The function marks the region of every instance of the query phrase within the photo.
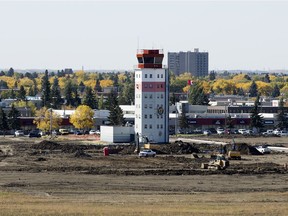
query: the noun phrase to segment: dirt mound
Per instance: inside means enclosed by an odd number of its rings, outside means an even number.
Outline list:
[[[88,154],[81,150],[78,150],[75,154],[74,156],[78,158],[90,158],[93,157],[89,154]]]
[[[152,149],[155,150],[157,154],[186,154],[199,153],[199,149],[196,146],[196,145],[180,141],[177,141],[174,143],[162,145],[159,145],[156,147]]]
[[[59,150],[61,149],[61,145],[57,143],[50,141],[44,140],[40,142],[41,143],[35,144],[31,147],[35,149],[46,150]]]

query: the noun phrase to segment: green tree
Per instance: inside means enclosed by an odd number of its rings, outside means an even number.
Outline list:
[[[227,128],[231,129],[234,128],[234,121],[231,116],[230,113],[226,119],[225,118],[226,123],[225,121],[226,125],[226,129]]]
[[[71,106],[74,104],[73,99],[73,89],[71,80],[69,79],[66,83],[64,87],[64,96],[66,100],[66,105],[68,106],[72,105]]]
[[[74,126],[75,128],[82,129],[89,129],[93,127],[94,126],[93,115],[94,117],[94,112],[89,106],[85,105],[82,105],[78,106],[74,113],[70,116],[70,121]]]
[[[215,71],[211,71],[209,74],[209,80],[212,81],[216,79],[216,72]]]
[[[20,112],[15,108],[14,104],[12,104],[11,109],[8,114],[8,122],[9,128],[14,130],[14,134],[15,134],[15,130],[20,128],[20,125],[21,127],[19,116],[20,118]]]
[[[190,90],[189,99],[189,103],[193,105],[208,105],[209,103],[208,95],[206,93],[205,95],[204,88],[198,82],[194,82],[193,85],[190,86]]]
[[[180,129],[188,130],[186,129],[189,128],[189,125],[187,116],[185,111],[183,109],[180,117],[179,120],[179,125]]]
[[[288,128],[288,122],[285,111],[284,106],[284,101],[282,96],[279,102],[279,112],[277,116],[277,122],[278,120],[277,128],[278,126],[281,130],[286,129]]]
[[[252,128],[256,128],[259,133],[259,129],[263,127],[263,118],[259,113],[260,97],[258,94],[257,97],[254,103],[254,106],[252,110],[251,109],[251,114],[250,119],[251,119],[250,123],[250,127]]]
[[[81,105],[81,99],[78,92],[78,88],[75,86],[72,87],[73,94],[74,98],[73,96],[73,101],[72,105],[75,107],[79,107],[77,106]]]
[[[59,81],[57,77],[56,76],[53,82],[51,90],[52,106],[53,109],[61,109],[61,108],[63,101],[61,97],[60,87],[59,85]]]
[[[98,109],[104,109],[105,107],[103,94],[101,94],[98,104]]]
[[[97,102],[96,97],[91,87],[87,86],[85,90],[85,92],[83,100],[83,105],[87,105],[88,106],[92,109],[97,109],[98,105],[97,107]]]
[[[118,100],[120,105],[129,105],[133,103],[134,101],[135,93],[134,95],[135,90],[135,86],[134,83],[128,83],[128,82],[124,84],[123,91],[119,92],[119,100]]]
[[[51,107],[51,91],[50,89],[51,85],[49,81],[48,70],[45,70],[45,73],[41,80],[41,84],[42,100],[42,106],[49,107]]]
[[[23,86],[24,85],[21,85],[19,90],[18,97],[20,100],[25,100],[26,98],[26,91]]]
[[[270,77],[269,74],[265,74],[263,81],[267,83],[268,83],[272,82],[270,81]]]
[[[118,104],[118,100],[116,94],[113,92],[111,92],[108,98],[109,108],[110,114],[109,112],[108,120],[110,123],[110,125],[119,126],[123,125],[125,122],[123,112],[121,108],[120,108]]]
[[[1,106],[0,108],[0,130],[3,131],[4,137],[6,133],[6,130],[9,129],[8,120],[6,114],[2,108]]]
[[[273,96],[271,97],[276,97],[280,96],[280,90],[277,84],[276,83],[274,87],[271,95]]]
[[[254,82],[256,81],[252,81],[251,85],[248,92],[250,97],[256,97],[258,93],[258,88],[256,83]]]
[[[12,77],[14,74],[14,69],[11,67],[7,72],[7,76]]]

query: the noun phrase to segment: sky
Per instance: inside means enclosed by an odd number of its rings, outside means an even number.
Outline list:
[[[209,70],[288,70],[288,60],[287,56],[288,46],[288,1],[204,1],[167,1],[163,0],[149,1],[115,1],[102,1],[90,0],[82,1],[30,0],[6,1],[0,0],[0,69],[6,69],[12,67],[16,69],[62,69],[66,68],[90,70],[132,70],[137,63],[136,54],[138,49],[163,49],[165,57],[163,63],[167,65],[167,52],[192,51],[197,47],[201,51],[209,51]]]

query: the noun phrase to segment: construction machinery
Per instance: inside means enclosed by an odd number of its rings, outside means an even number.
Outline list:
[[[228,151],[228,155],[227,155],[229,160],[234,160],[232,159],[237,160],[241,160],[241,155],[240,151],[236,150],[236,146],[235,141],[233,136],[232,150]]]
[[[214,160],[212,160],[208,163],[202,163],[201,166],[202,169],[209,169],[222,170],[226,169],[229,165],[229,161],[227,160],[223,154],[218,154]]]

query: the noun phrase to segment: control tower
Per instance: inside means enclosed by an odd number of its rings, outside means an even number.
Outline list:
[[[145,49],[143,50],[138,50],[137,53],[138,64],[135,70],[135,134],[138,133],[139,137],[147,137],[150,143],[169,143],[169,135],[168,131],[169,127],[169,83],[168,70],[163,67],[162,62],[164,57],[163,50],[153,49],[151,50]]]

